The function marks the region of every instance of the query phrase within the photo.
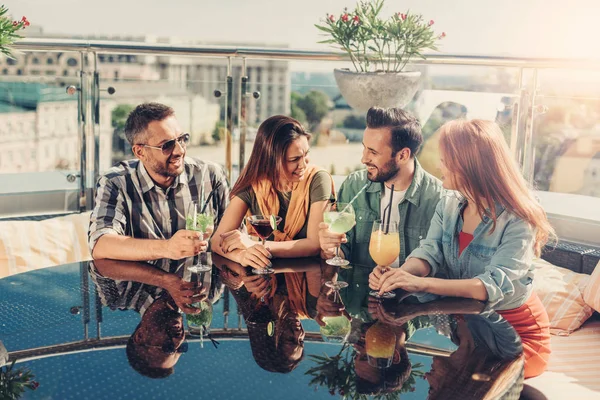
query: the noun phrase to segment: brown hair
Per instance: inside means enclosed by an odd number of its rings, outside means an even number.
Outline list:
[[[467,192],[474,202],[480,217],[486,215],[494,221],[492,231],[496,227],[497,214],[495,202],[499,203],[509,211],[529,223],[535,230],[534,252],[539,256],[542,248],[551,237],[555,237],[554,231],[547,218],[545,211],[535,198],[527,183],[521,174],[498,125],[494,122],[481,120],[456,120],[445,123],[440,129],[440,150],[444,164],[456,177],[456,184],[459,189]],[[489,212],[485,208],[484,203],[490,207]]]
[[[278,188],[280,184],[281,172],[283,167],[285,154],[291,142],[303,136],[310,140],[311,136],[296,119],[282,115],[276,115],[265,120],[259,127],[252,151],[248,162],[236,182],[231,191],[231,198],[251,187],[252,183],[256,182],[262,179],[268,179],[274,188]]]
[[[403,149],[408,148],[411,153],[410,157],[414,157],[420,150],[423,140],[422,132],[420,123],[417,118],[408,112],[398,108],[391,108],[371,107],[367,113],[366,121],[367,127],[372,129],[385,128],[390,129],[391,135],[391,140],[392,156]]]
[[[169,117],[174,115],[174,109],[168,106],[160,103],[144,103],[137,106],[129,115],[126,121],[124,130],[126,138],[131,145],[137,144],[136,139],[138,135],[146,130],[151,122],[157,121],[161,121]]]
[[[165,378],[173,374],[175,368],[171,367],[167,368],[155,367],[151,367],[148,360],[140,354],[140,350],[144,349],[144,347],[135,343],[134,339],[133,339],[137,331],[141,327],[141,322],[140,322],[128,340],[126,347],[126,353],[129,364],[134,370],[143,376],[154,379]]]

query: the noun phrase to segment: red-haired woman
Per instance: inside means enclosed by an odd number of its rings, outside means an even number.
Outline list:
[[[540,300],[532,290],[533,269],[532,262],[534,255],[539,255],[543,246],[554,233],[543,209],[534,197],[511,155],[500,128],[493,122],[478,120],[458,120],[447,123],[440,128],[440,148],[442,177],[444,188],[455,191],[442,199],[438,205],[426,238],[401,267],[384,273],[378,268],[370,275],[370,286],[381,292],[400,288],[413,292],[423,292],[444,296],[466,297],[483,301],[509,321],[520,335],[523,343],[526,360],[525,377],[537,376],[545,370],[550,351],[549,320]]]

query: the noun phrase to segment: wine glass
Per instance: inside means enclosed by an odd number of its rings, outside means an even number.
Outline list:
[[[341,203],[335,202],[333,203],[327,204],[324,214],[324,222],[328,224],[331,231],[335,233],[345,233],[352,229],[355,224],[355,213],[351,203]],[[339,256],[339,245],[336,249],[336,254],[333,258],[326,260],[326,264],[337,266],[345,266],[349,264],[349,261],[344,259]]]
[[[186,320],[189,333],[192,336],[199,336],[201,344],[203,348],[203,339],[205,334],[209,334],[209,329],[212,322],[213,314],[213,304],[207,299],[202,300],[202,301],[191,304],[191,306],[202,311],[198,314],[186,314]]]
[[[208,239],[214,230],[214,222],[215,216],[212,210],[205,210],[202,213],[198,202],[191,202],[187,209],[186,218],[186,229],[201,233],[203,240]],[[200,252],[199,262],[189,267],[189,271],[196,273],[211,271],[212,267],[208,262],[208,258],[206,252]],[[204,260],[207,260],[205,264]]]
[[[400,241],[397,224],[396,223],[387,225],[380,220],[376,220],[373,224],[369,247],[369,252],[371,257],[378,266],[386,267],[393,263],[399,255],[400,251]],[[380,296],[378,291],[372,290],[369,294],[377,298],[391,299],[395,297],[395,293],[390,291],[384,293]],[[383,270],[383,272],[387,271],[387,268]]]
[[[252,226],[254,230],[261,239],[263,247],[265,246],[265,242],[268,237],[276,230],[278,225],[282,220],[282,218],[278,216],[272,216],[268,217],[260,215],[252,215],[247,218],[248,223]],[[274,273],[273,269],[269,267],[264,267],[266,268],[260,269],[255,268],[251,271],[256,274],[261,274],[261,275]]]

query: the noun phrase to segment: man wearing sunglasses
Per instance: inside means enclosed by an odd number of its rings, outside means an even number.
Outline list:
[[[186,209],[193,200],[203,206],[209,198],[207,209],[216,216],[215,226],[219,222],[228,203],[229,189],[223,169],[215,163],[185,157],[190,135],[182,131],[172,108],[158,103],[146,103],[138,106],[130,113],[125,126],[125,133],[136,159],[123,162],[107,171],[98,181],[95,207],[92,213],[89,231],[89,245],[94,259],[107,258],[136,261],[153,260],[162,258],[179,259],[196,255],[202,251],[206,251],[208,243],[197,232],[186,230]]]

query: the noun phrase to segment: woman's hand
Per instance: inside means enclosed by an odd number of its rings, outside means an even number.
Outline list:
[[[220,237],[219,246],[223,253],[226,254],[237,249],[245,250],[253,245],[253,242],[247,236],[243,234],[238,230],[234,230],[221,234]]]
[[[403,289],[411,293],[425,291],[427,278],[418,277],[407,272],[400,268],[391,268],[382,274],[379,278],[380,287],[374,290],[379,290],[380,295],[388,291],[391,291],[397,289]]]
[[[374,269],[369,276],[369,287],[373,290],[379,290],[379,289],[381,285],[381,278],[384,272],[385,272],[391,268],[377,265]]]
[[[252,267],[258,269],[264,269],[273,265],[270,260],[272,256],[268,250],[261,244],[256,244],[246,249],[241,252],[241,257],[240,264],[243,266],[247,266]]]

